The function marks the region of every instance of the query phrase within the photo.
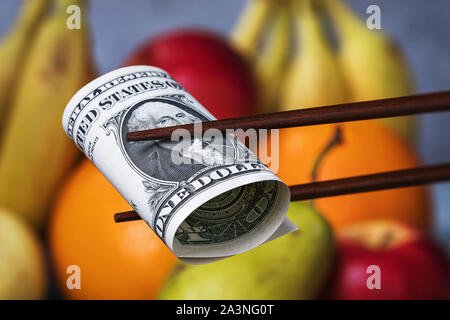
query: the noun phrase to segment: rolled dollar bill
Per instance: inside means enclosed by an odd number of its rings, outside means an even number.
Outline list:
[[[231,133],[221,137],[221,132],[200,136],[186,136],[187,132],[175,132],[170,141],[157,140],[149,141],[127,141],[126,136],[128,132],[214,120],[213,116],[164,70],[149,66],[131,66],[110,72],[92,81],[79,90],[68,103],[63,116],[63,128],[67,134],[179,259],[185,262],[197,264],[210,262],[255,248],[263,243],[296,229],[295,225],[286,218],[290,195],[288,187]]]

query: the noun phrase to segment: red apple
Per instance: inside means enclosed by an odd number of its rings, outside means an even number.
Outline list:
[[[207,31],[193,29],[174,31],[161,35],[144,43],[126,59],[124,65],[151,65],[159,67],[165,70],[174,78],[207,109],[218,119],[245,116],[255,114],[257,106],[257,97],[254,82],[250,68],[246,63],[230,46],[226,40],[217,34]]]
[[[446,255],[420,231],[399,223],[389,221],[375,221],[351,226],[338,234],[338,255],[337,264],[328,296],[332,299],[443,299],[447,297],[449,292],[450,270]]]

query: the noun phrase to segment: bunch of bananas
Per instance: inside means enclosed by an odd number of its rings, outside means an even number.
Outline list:
[[[414,91],[411,75],[404,57],[386,34],[379,30],[370,30],[343,0],[248,0],[231,35],[231,41],[234,46],[252,65],[260,90],[260,103],[262,112],[269,112],[385,98],[408,95]],[[414,140],[415,125],[413,116],[380,120],[410,140]],[[324,21],[327,17],[334,29],[335,37],[331,37]],[[336,47],[331,40],[337,40]]]
[[[76,91],[95,76],[89,46],[89,37],[84,10],[85,0],[25,0],[13,27],[0,44],[0,207],[5,208],[24,216],[34,225],[41,226],[52,198],[61,179],[77,157],[77,152],[62,130],[61,125],[62,113],[68,101]],[[67,21],[70,16],[68,8],[73,5],[78,6],[80,13],[80,29],[69,29]]]

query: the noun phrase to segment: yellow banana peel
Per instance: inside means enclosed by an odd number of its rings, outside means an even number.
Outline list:
[[[69,4],[79,5],[83,14],[85,1],[67,0],[56,1],[56,6],[50,16],[46,18],[37,35],[26,62],[24,72],[13,99],[11,116],[5,133],[4,142],[0,151],[0,207],[5,207],[25,217],[36,226],[42,225],[46,212],[62,178],[76,158],[78,153],[61,128],[61,118],[65,106],[74,93],[94,75],[89,74],[92,64],[89,43],[88,28],[85,15],[81,16],[81,29],[68,29],[66,24],[67,16],[66,9]]]
[[[259,85],[259,92],[261,112],[265,113],[277,111],[278,105],[279,91],[281,87],[281,80],[289,58],[291,45],[290,42],[290,14],[287,5],[278,5],[273,15],[266,39],[265,43],[260,54],[256,59],[254,68],[255,76]]]
[[[5,35],[0,44],[0,137],[3,130],[9,107],[9,100],[17,82],[23,69],[24,62],[27,58],[27,55],[37,28],[48,7],[49,0],[26,0],[21,7],[17,18],[11,30]]]
[[[249,61],[251,61],[255,56],[259,46],[259,42],[265,25],[274,6],[273,0],[248,0],[244,7],[236,24],[230,35],[230,40],[232,45],[243,57]]]
[[[340,66],[349,90],[349,101],[363,101],[409,95],[414,92],[413,78],[405,58],[392,40],[382,30],[370,30],[362,19],[353,12],[350,7],[340,0],[326,0],[325,4],[329,14],[336,27],[340,43],[338,54]],[[415,124],[415,117],[401,117],[380,120],[410,140],[414,140]]]
[[[334,53],[324,30],[319,16],[314,8],[311,0],[301,0],[303,1],[293,3],[297,34],[297,52],[287,68],[281,91],[280,105],[282,110],[290,110],[299,108],[314,107],[326,105],[342,103],[347,100],[347,93],[343,78]]]

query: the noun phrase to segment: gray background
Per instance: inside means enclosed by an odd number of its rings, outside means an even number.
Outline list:
[[[130,51],[143,40],[162,31],[175,27],[192,26],[206,27],[225,33],[229,32],[243,4],[244,0],[112,0],[91,0],[90,16],[94,45],[95,57],[100,74],[116,68]],[[392,35],[404,50],[413,68],[419,92],[427,92],[450,89],[450,29],[449,24],[450,0],[351,0],[353,7],[363,14],[370,4],[376,4],[381,7],[382,21],[382,28]],[[433,163],[450,161],[450,112],[420,116],[421,133],[418,145],[418,149],[425,163]],[[435,234],[450,252],[450,182],[431,186],[435,207]],[[0,4],[0,34],[4,33],[11,24],[20,4],[19,0],[2,0]]]

